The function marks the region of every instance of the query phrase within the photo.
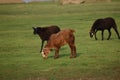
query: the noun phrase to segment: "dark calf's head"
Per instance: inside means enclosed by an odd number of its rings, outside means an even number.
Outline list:
[[[37,28],[33,27],[32,26],[33,30],[33,34],[36,35],[38,33]]]

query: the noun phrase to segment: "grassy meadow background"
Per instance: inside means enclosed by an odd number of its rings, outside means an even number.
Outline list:
[[[97,34],[98,39],[97,41],[93,38],[91,39],[88,34],[91,26],[92,26],[93,22],[98,18],[112,17],[115,18],[118,28],[120,34],[120,4],[119,0],[114,0],[110,3],[89,3],[78,5],[65,5],[63,6],[56,2],[56,3],[47,2],[23,4],[0,4],[0,80],[120,80],[120,41],[117,37],[116,33],[112,30],[112,35],[110,41],[106,40],[108,35],[108,31],[105,31],[105,40],[101,42],[101,36],[99,31]],[[33,32],[32,27],[39,26],[48,26],[50,25],[57,25],[62,29],[71,28],[75,30],[76,43],[77,53],[77,58],[71,59],[69,58],[70,52],[68,45],[63,46],[60,50],[60,57],[59,59],[55,59],[53,58],[54,54],[54,51],[51,52],[47,60],[44,60],[39,52],[41,43],[41,41],[38,36],[33,35]]]

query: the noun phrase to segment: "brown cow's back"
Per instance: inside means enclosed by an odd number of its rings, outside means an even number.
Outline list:
[[[74,44],[74,36],[73,32],[76,32],[72,29],[64,29],[66,30],[61,30],[61,31],[55,34],[52,34],[48,42],[48,45],[51,45],[55,47],[56,46],[57,47],[61,46],[65,45],[68,41],[72,41]],[[59,43],[59,46],[58,45]]]

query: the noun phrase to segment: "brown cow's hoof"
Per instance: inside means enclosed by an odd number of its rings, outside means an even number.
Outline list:
[[[70,56],[70,58],[76,58],[78,56]]]
[[[55,56],[54,59],[60,58],[59,57],[59,56]]]

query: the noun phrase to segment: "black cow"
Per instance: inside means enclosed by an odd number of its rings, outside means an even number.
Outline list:
[[[97,19],[93,24],[89,33],[91,38],[92,38],[94,34],[95,36],[96,41],[97,39],[96,34],[98,30],[102,31],[101,35],[102,33],[102,40],[104,40],[103,34],[104,35],[103,33],[105,32],[103,31],[107,29],[109,33],[109,35],[107,39],[108,41],[110,39],[111,35],[111,29],[112,27],[115,31],[118,37],[118,39],[120,39],[119,32],[118,34],[117,26],[114,19],[110,17],[106,17],[108,18],[101,19]]]

